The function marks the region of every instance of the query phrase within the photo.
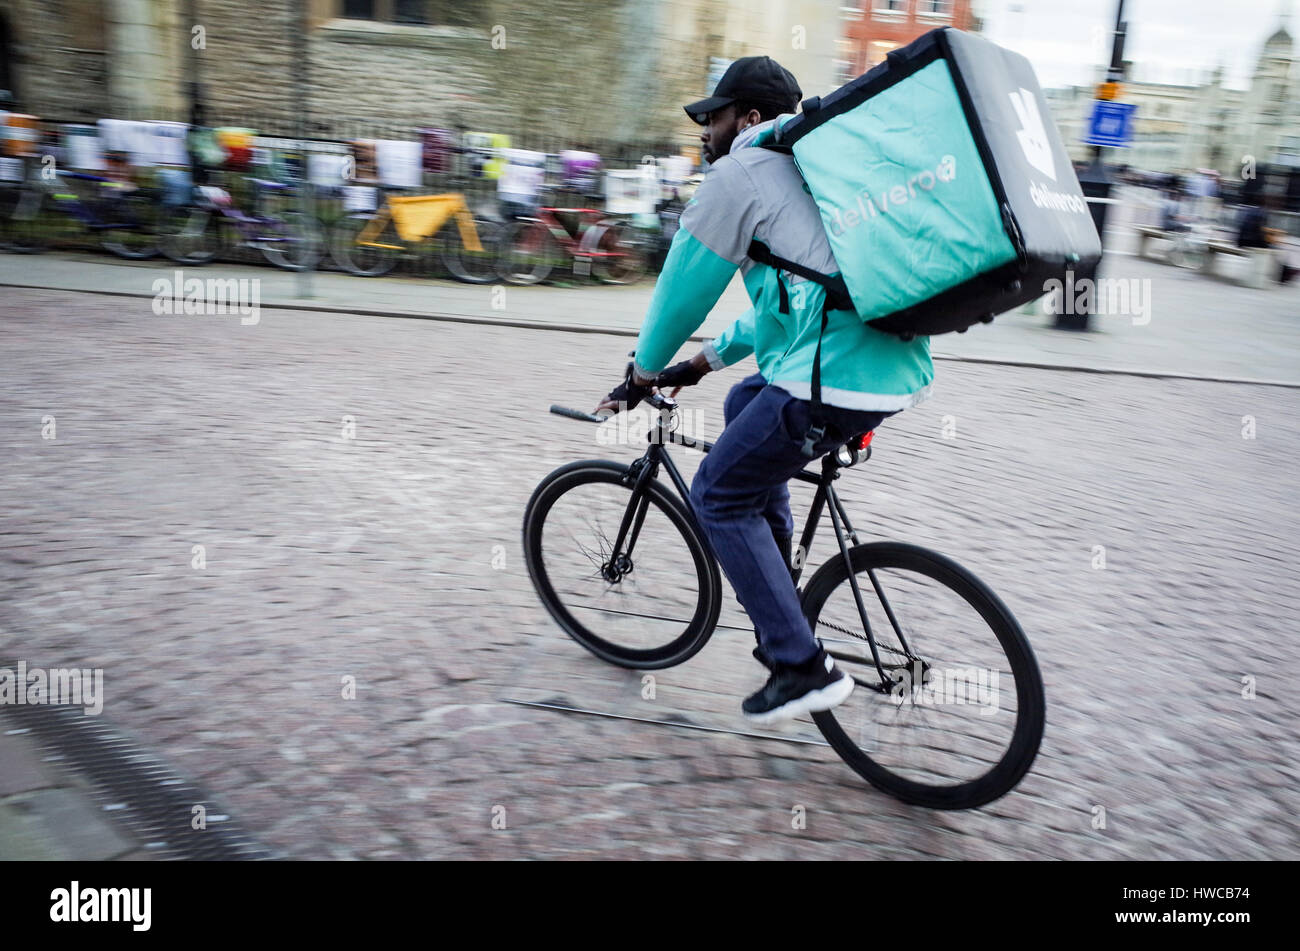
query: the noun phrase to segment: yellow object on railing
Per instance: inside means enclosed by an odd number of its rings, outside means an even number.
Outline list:
[[[465,248],[476,253],[482,251],[474,223],[463,196],[459,192],[425,196],[389,196],[388,201],[389,209],[399,236],[406,242],[415,243],[436,234],[452,216],[456,215],[458,228]]]
[[[228,150],[234,148],[244,148],[251,149],[253,145],[253,139],[257,134],[254,130],[234,127],[222,127],[215,129],[215,135],[218,142],[222,147]]]

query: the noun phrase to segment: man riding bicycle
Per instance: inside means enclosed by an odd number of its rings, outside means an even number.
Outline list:
[[[742,702],[744,715],[764,724],[834,707],[846,699],[854,686],[815,639],[803,613],[790,571],[793,528],[787,481],[809,463],[927,396],[934,376],[927,336],[905,341],[867,326],[852,309],[835,309],[822,285],[756,259],[774,256],[831,276],[839,273],[816,206],[789,154],[758,147],[782,114],[794,112],[802,94],[793,76],[769,57],[745,57],[731,64],[710,97],[684,108],[701,127],[703,154],[712,167],[684,212],[656,288],[625,380],[598,405],[597,412],[630,409],[654,389],[694,385],[706,374],[754,354],[759,372],[733,386],[724,404],[725,430],[698,470],[691,489],[692,506],[718,560],[755,627],[758,644],[753,655],[772,672],[765,686]],[[704,321],[739,268],[753,307],[693,358],[668,368],[669,361]]]

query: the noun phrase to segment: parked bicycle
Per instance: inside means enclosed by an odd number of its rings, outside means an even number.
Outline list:
[[[522,285],[536,284],[546,280],[556,268],[565,267],[578,277],[594,276],[605,283],[626,284],[639,280],[646,271],[649,257],[645,241],[625,222],[609,218],[603,210],[588,208],[539,207],[534,214],[519,218],[508,226],[502,238],[499,269],[500,276],[508,283]],[[571,223],[568,227],[561,218],[568,218]]]
[[[292,186],[260,178],[249,178],[254,191],[254,213],[246,213],[235,206],[229,193],[215,185],[194,187],[192,203],[164,214],[160,228],[160,248],[167,257],[180,264],[201,265],[213,260],[227,247],[243,247],[260,251],[268,262],[278,267],[295,271],[315,266],[323,252],[324,238],[320,225],[314,218],[289,206]]]
[[[839,552],[815,572],[801,594],[804,613],[829,654],[844,666],[858,687],[843,705],[811,716],[833,749],[868,782],[906,802],[938,809],[971,809],[1006,795],[1025,775],[1036,757],[1045,724],[1044,688],[1035,657],[1017,621],[1000,599],[972,573],[941,554],[910,544],[883,541],[862,544],[833,485],[843,471],[870,458],[871,433],[823,458],[820,473],[804,470],[795,478],[817,487],[792,570],[797,585],[823,513],[829,514]],[[720,571],[690,508],[688,486],[665,448],[668,442],[709,452],[713,444],[675,432],[677,403],[655,393],[647,400],[658,412],[643,455],[629,465],[599,459],[570,463],[543,478],[529,501],[523,522],[523,542],[529,577],[548,612],[570,636],[604,661],[632,669],[661,669],[685,662],[705,645],[717,625],[722,601]],[[553,405],[552,413],[597,423],[605,418]],[[657,477],[665,470],[680,500]]]
[[[488,283],[496,279],[496,262],[501,230],[498,224],[473,217],[463,194],[458,193],[419,196],[388,196],[379,211],[352,214],[341,218],[334,227],[330,244],[332,259],[343,269],[357,276],[378,276],[391,271],[401,256],[416,254],[437,240],[436,253],[450,274],[460,281],[477,284]],[[456,224],[454,229],[444,228],[453,218]]]
[[[86,231],[96,234],[102,248],[124,259],[138,260],[151,258],[158,253],[158,209],[156,196],[152,191],[135,189],[101,176],[73,171],[59,171],[50,181],[34,176],[17,189],[5,222],[3,239],[8,250],[18,253],[41,253],[65,230],[68,222],[75,221]],[[69,182],[88,182],[96,191],[95,198],[83,198],[70,188]]]

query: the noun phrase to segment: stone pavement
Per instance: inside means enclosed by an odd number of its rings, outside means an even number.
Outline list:
[[[254,327],[230,317],[154,317],[146,300],[8,288],[0,328],[0,469],[7,503],[0,517],[0,653],[36,665],[104,668],[106,717],[217,795],[249,832],[275,852],[299,858],[561,857],[922,858],[1300,858],[1300,730],[1285,691],[1300,676],[1294,471],[1300,428],[1289,388],[944,363],[934,399],[885,423],[872,461],[839,483],[863,534],[932,546],[974,569],[1012,608],[1033,644],[1047,684],[1048,730],[1035,768],[1013,794],[976,812],[937,813],[905,806],[871,789],[824,747],[806,722],[761,738],[557,712],[510,702],[524,700],[744,732],[738,700],[762,681],[741,616],[729,599],[723,629],[689,664],[657,673],[655,700],[643,700],[641,675],[605,666],[564,636],[537,602],[522,562],[519,525],[529,492],[550,469],[577,458],[632,458],[633,448],[598,445],[594,428],[546,413],[551,402],[588,408],[614,379],[628,341],[612,336],[267,309]],[[684,402],[704,436],[719,431],[721,397],[740,371],[709,376]]]

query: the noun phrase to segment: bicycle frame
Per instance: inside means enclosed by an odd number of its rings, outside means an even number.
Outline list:
[[[60,190],[55,184],[44,182],[23,183],[13,214],[14,218],[33,217],[42,197],[47,196],[55,203],[53,207],[80,223],[87,231],[104,231],[122,228],[139,229],[142,225],[137,221],[115,221],[102,217],[97,206],[73,192]],[[92,182],[102,185],[111,182],[106,178],[84,173],[61,171],[58,177]],[[104,203],[116,210],[124,205],[124,196],[117,194],[108,196]]]
[[[526,221],[534,221],[543,225],[573,262],[573,271],[583,277],[589,273],[592,260],[600,258],[614,258],[627,256],[625,251],[598,251],[600,239],[609,227],[605,220],[607,215],[598,209],[582,208],[538,207],[535,214],[519,219]],[[578,214],[578,231],[572,236],[556,216],[556,212]]]
[[[483,251],[472,215],[462,194],[451,193],[427,196],[388,196],[384,205],[357,235],[355,243],[360,246],[402,251],[404,246],[377,241],[389,221],[393,221],[400,238],[408,244],[416,244],[438,233],[451,218],[455,217],[462,242],[469,251],[478,253]]]
[[[265,244],[278,244],[292,242],[291,238],[285,235],[281,229],[285,222],[284,218],[273,214],[247,213],[232,204],[214,204],[204,206],[191,205],[191,214],[196,207],[215,217],[219,239],[224,243],[226,235],[222,225],[233,227],[238,239],[233,246],[240,247],[255,247]],[[260,207],[262,197],[269,192],[280,192],[284,186],[273,188],[254,180],[254,208]]]
[[[909,661],[904,664],[884,664],[881,660],[856,574],[853,570],[849,544],[858,545],[857,534],[833,485],[842,469],[859,463],[858,450],[850,449],[850,462],[841,462],[838,451],[823,456],[820,474],[803,469],[792,478],[815,486],[816,490],[792,565],[792,576],[796,588],[823,513],[829,512],[840,555],[844,559],[851,588],[880,682],[873,684],[854,678],[860,685],[885,693],[889,693],[895,682],[885,670],[911,666],[912,652],[881,586],[873,573],[869,573],[874,590]],[[646,487],[662,465],[685,505],[700,539],[716,561],[716,556],[705,533],[701,530],[690,501],[690,490],[680,471],[666,450],[665,443],[673,443],[707,453],[713,449],[714,443],[673,432],[672,423],[677,406],[675,400],[653,393],[645,400],[660,411],[654,426],[647,435],[648,446],[644,455],[630,465],[625,482],[632,490],[632,497],[614,540],[611,556],[603,570],[606,581],[616,583],[622,575],[621,561],[629,557],[636,544],[649,504]],[[568,411],[563,414],[603,422],[602,418]],[[857,660],[854,656],[827,650],[836,659]]]

